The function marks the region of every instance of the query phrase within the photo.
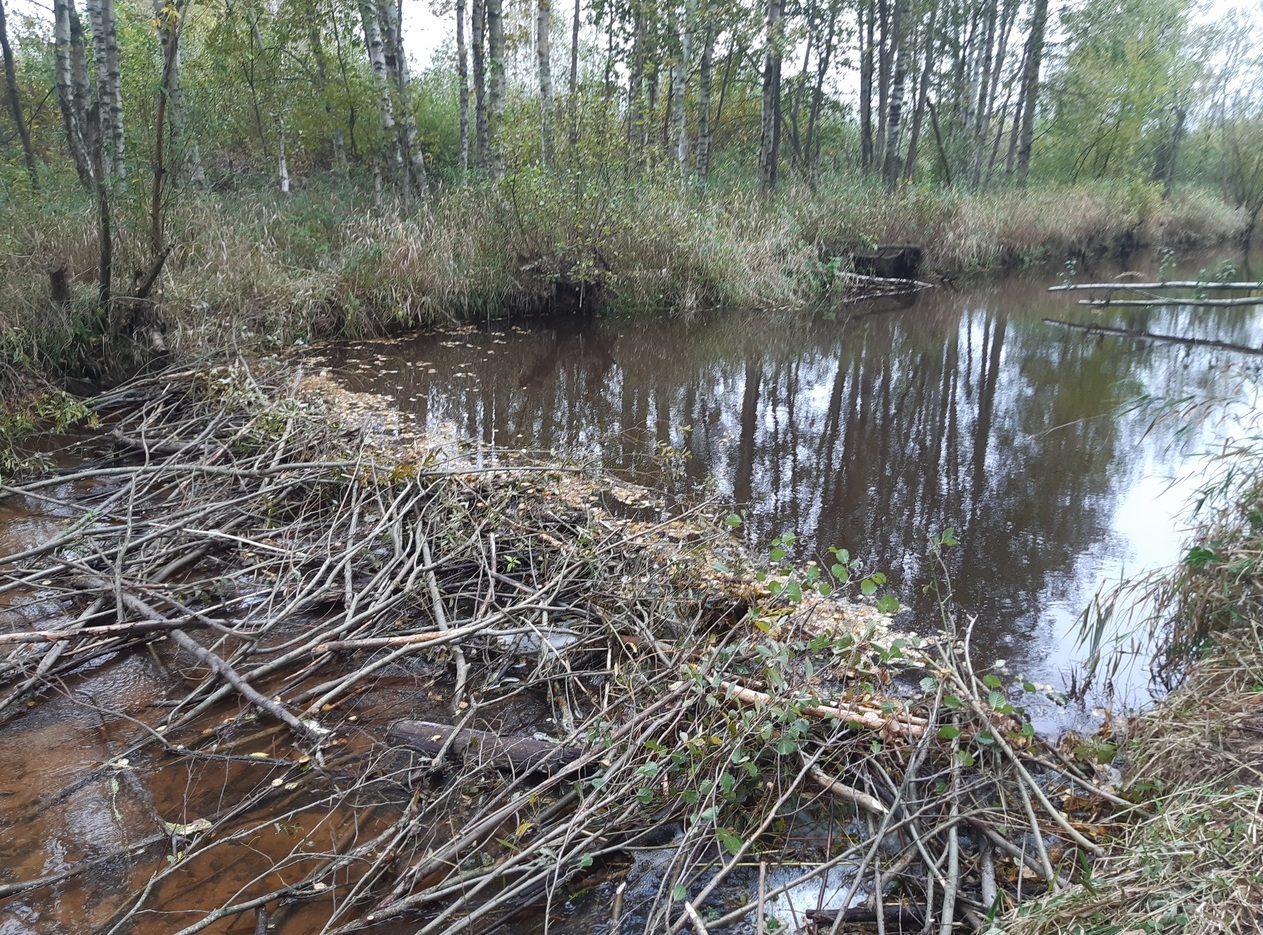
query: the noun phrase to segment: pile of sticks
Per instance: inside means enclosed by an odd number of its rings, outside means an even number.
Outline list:
[[[0,592],[10,604],[61,608],[53,623],[0,629],[0,739],[39,696],[69,690],[116,659],[147,652],[172,678],[162,706],[131,716],[133,745],[100,773],[126,764],[133,783],[148,789],[175,768],[189,778],[185,815],[155,815],[156,831],[128,849],[138,880],[97,933],[141,931],[159,909],[165,930],[190,935],[253,914],[261,930],[301,916],[297,930],[341,934],[376,928],[425,932],[549,931],[566,903],[585,890],[608,932],[713,932],[779,915],[783,924],[837,931],[860,911],[883,931],[915,922],[927,932],[975,929],[1022,898],[1068,885],[1087,857],[1101,852],[1097,818],[1123,803],[1033,735],[1010,696],[969,664],[968,633],[945,608],[946,633],[927,645],[826,625],[812,613],[778,605],[743,568],[711,502],[632,522],[600,508],[602,479],[555,466],[501,465],[480,470],[396,452],[389,457],[306,399],[286,373],[237,369],[169,374],[119,389],[94,401],[117,446],[109,459],[0,491],[77,514],[53,540],[0,559]],[[781,894],[829,878],[847,880],[845,898],[806,917],[776,909]],[[254,876],[220,894],[213,910],[190,880],[206,882],[249,841]],[[21,898],[67,879],[91,889],[94,864],[43,878],[0,882],[0,898]],[[628,873],[649,848],[662,852],[653,885],[629,886]],[[255,844],[282,826],[305,829],[279,852]],[[408,718],[451,726],[411,744]],[[793,865],[802,871],[772,886],[762,869]]]

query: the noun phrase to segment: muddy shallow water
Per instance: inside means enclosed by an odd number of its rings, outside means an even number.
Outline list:
[[[1059,685],[1076,656],[1077,620],[1101,587],[1176,559],[1187,503],[1202,465],[1196,455],[1217,446],[1224,424],[1141,408],[1119,413],[1118,403],[1142,393],[1165,400],[1252,396],[1259,358],[1219,349],[1086,334],[1044,322],[1045,317],[1257,346],[1263,343],[1263,313],[1256,308],[1082,310],[1071,294],[1046,292],[1058,274],[1042,270],[978,286],[935,289],[906,302],[845,309],[862,317],[728,311],[685,322],[650,317],[541,320],[328,349],[313,359],[354,390],[383,394],[428,430],[479,442],[484,452],[520,448],[596,460],[605,468],[673,491],[711,482],[746,511],[745,534],[757,550],[783,531],[796,533],[801,560],[837,545],[889,576],[890,588],[911,611],[900,622],[928,631],[936,619],[929,537],[952,527],[961,541],[947,556],[954,594],[964,612],[978,616],[974,644],[987,660],[1005,659],[1013,670]],[[1224,252],[1189,256],[1166,275],[1195,277],[1232,256]],[[1128,266],[1100,264],[1078,281],[1105,280],[1126,267],[1156,276],[1155,258],[1133,258]],[[1198,415],[1223,411],[1217,403]]]

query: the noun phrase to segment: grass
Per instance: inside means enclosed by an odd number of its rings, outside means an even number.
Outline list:
[[[1004,930],[1022,935],[1120,935],[1124,933],[1254,933],[1263,928],[1263,849],[1258,845],[1263,826],[1263,736],[1258,729],[1263,708],[1263,447],[1257,433],[1246,430],[1246,440],[1221,455],[1203,492],[1204,519],[1183,562],[1148,590],[1164,634],[1154,669],[1174,689],[1151,711],[1131,721],[1120,755],[1129,796],[1141,806],[1114,845],[1111,855],[1093,867],[1089,881],[1032,907],[1006,922]]]
[[[624,180],[621,174],[527,172],[499,184],[445,188],[424,209],[406,214],[394,205],[375,206],[369,187],[325,177],[286,197],[254,189],[182,192],[169,212],[169,234],[178,246],[165,271],[158,310],[174,355],[244,345],[285,346],[332,336],[366,336],[443,320],[465,320],[546,305],[557,281],[598,289],[605,301],[626,310],[684,313],[720,306],[766,308],[799,306],[822,294],[829,282],[821,257],[879,242],[916,242],[925,246],[933,269],[946,275],[1010,267],[1131,242],[1219,241],[1243,228],[1243,218],[1206,193],[1191,190],[1164,202],[1150,185],[1118,185],[970,194],[911,187],[892,194],[845,179],[813,188],[788,186],[770,200],[742,187],[685,193],[670,176]],[[73,372],[101,350],[94,344],[92,305],[97,262],[93,208],[78,192],[64,191],[33,200],[0,195],[11,223],[0,235],[0,253],[13,259],[0,268],[0,342],[8,359],[31,359],[41,370]],[[115,277],[125,284],[149,253],[140,197],[122,196],[116,209]],[[45,267],[65,262],[75,289],[75,300],[61,307],[50,305]]]

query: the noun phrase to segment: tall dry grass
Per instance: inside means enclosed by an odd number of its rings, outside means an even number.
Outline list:
[[[1120,817],[1126,823],[1109,857],[1093,866],[1082,884],[1022,911],[1019,917],[1004,921],[1003,930],[1020,935],[1102,935],[1168,932],[1245,935],[1263,930],[1263,721],[1263,436],[1257,416],[1215,462],[1202,491],[1203,519],[1183,560],[1159,582],[1142,582],[1149,592],[1164,639],[1156,660],[1158,674],[1175,688],[1152,710],[1130,721],[1120,753],[1126,792],[1139,808]]]
[[[1150,186],[1088,187],[980,194],[913,188],[891,193],[841,178],[814,188],[790,185],[771,200],[747,189],[688,192],[671,176],[524,172],[500,185],[459,186],[440,191],[419,211],[375,203],[367,186],[320,179],[287,197],[255,191],[182,193],[169,212],[170,234],[177,246],[163,277],[159,309],[173,353],[243,344],[280,346],[332,336],[362,336],[449,319],[471,319],[547,303],[556,280],[586,283],[622,309],[685,312],[720,306],[767,308],[801,305],[828,286],[820,258],[884,241],[924,244],[932,267],[944,273],[998,268],[1099,248],[1124,239],[1160,242],[1224,240],[1242,228],[1244,219],[1208,194],[1192,191],[1163,202]],[[93,207],[76,191],[3,205],[12,222],[0,235],[0,315],[6,354],[58,361],[89,338],[97,258]],[[138,202],[133,216],[122,203],[116,210],[116,279],[124,283],[148,258],[147,228]],[[65,262],[80,297],[65,307],[51,308],[44,267]]]

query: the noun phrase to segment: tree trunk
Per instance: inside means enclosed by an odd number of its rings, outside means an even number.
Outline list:
[[[686,0],[683,22],[679,31],[679,53],[672,72],[673,122],[676,141],[676,158],[681,184],[687,184],[689,175],[689,137],[687,127],[686,91],[687,75],[690,67],[692,51],[692,33],[694,14],[693,0]]]
[[[823,85],[830,68],[834,50],[838,13],[838,4],[831,4],[830,13],[826,36],[819,57],[816,79],[809,108],[809,112],[804,144],[806,159],[812,172],[817,168],[817,148],[816,131],[824,99]]]
[[[861,47],[860,52],[859,86],[861,154],[861,168],[866,169],[872,167],[874,148],[872,119],[873,103],[874,41],[874,13],[871,0],[862,0],[857,6],[857,33]]]
[[[712,135],[710,119],[710,103],[715,33],[714,28],[707,22],[699,72],[698,105],[698,133],[696,159],[696,174],[699,183],[705,184],[709,176],[712,144]]]
[[[402,169],[403,161],[390,87],[390,78],[386,60],[384,42],[377,11],[370,0],[361,0],[360,9],[366,47],[378,98],[379,119],[383,145],[389,154],[389,162],[393,170],[397,172]]]
[[[333,107],[328,88],[328,68],[322,40],[320,24],[313,18],[309,26],[309,40],[316,70],[318,86],[317,91],[322,102],[328,124],[331,129],[331,140],[334,168],[340,171],[345,169],[347,165],[344,137],[334,118]],[[163,0],[155,0],[156,5]]]
[[[777,185],[779,137],[780,85],[782,54],[782,0],[767,0],[767,43],[764,60],[761,118],[761,139],[758,172],[759,187],[765,192],[773,190]]]
[[[1034,0],[1030,32],[1026,49],[1026,64],[1022,79],[1021,100],[1022,104],[1021,123],[1015,171],[1018,179],[1024,179],[1028,172],[1034,136],[1034,127],[1038,96],[1039,81],[1047,18],[1048,0]]]
[[[1163,198],[1169,198],[1173,189],[1180,145],[1184,136],[1187,116],[1187,111],[1182,105],[1173,106],[1174,122],[1169,135],[1158,144],[1155,151],[1154,169],[1150,180],[1156,182],[1161,182],[1163,186]]]
[[[577,145],[579,136],[578,68],[579,52],[579,37],[581,18],[581,0],[575,0],[572,23],[568,95],[569,99],[569,144],[572,149]]]
[[[935,27],[937,15],[937,6],[933,6],[927,22],[923,40],[922,67],[916,94],[916,104],[914,109],[904,170],[904,177],[910,181],[914,178],[919,141],[922,130],[934,60]]]
[[[551,61],[551,0],[537,0],[536,15],[536,50],[541,122],[541,160],[544,167],[550,167],[553,161],[552,94]]]
[[[91,128],[90,124],[91,100],[88,92],[86,58],[81,25],[73,0],[54,0],[55,28],[55,67],[57,92],[69,149],[82,185],[87,192],[95,191],[95,182],[91,152]]]
[[[96,66],[97,98],[101,131],[102,165],[107,177],[121,179],[126,178],[125,147],[121,85],[121,70],[113,5],[113,0],[84,0],[92,32],[92,47]]]
[[[22,146],[24,158],[30,182],[33,190],[38,190],[39,186],[36,164],[29,134],[23,115],[16,80],[16,69],[7,31],[7,24],[3,2],[0,0],[0,53],[2,53],[5,73],[6,95],[8,102]]]
[[[379,17],[384,41],[385,59],[396,100],[398,115],[396,126],[404,172],[402,182],[406,198],[414,192],[424,195],[428,185],[424,156],[419,144],[415,120],[410,103],[409,78],[407,60],[403,45],[400,13],[396,0],[378,0]]]
[[[474,83],[475,105],[475,134],[474,165],[480,169],[487,169],[488,131],[485,39],[486,41],[486,0],[472,0],[471,19],[471,46]]]
[[[469,90],[468,57],[465,38],[465,17],[466,5],[465,0],[456,0],[455,6],[459,113],[459,163],[462,174],[469,169]]]
[[[506,75],[504,57],[503,0],[486,0],[488,68],[490,73],[488,126],[487,143],[492,178],[503,179],[505,172],[505,160],[503,151],[502,134]]]
[[[889,94],[885,141],[886,145],[883,167],[883,177],[888,188],[893,188],[901,174],[902,164],[899,154],[901,139],[900,134],[906,73],[905,46],[903,35],[904,0],[895,0],[890,20],[892,65],[893,71]]]

